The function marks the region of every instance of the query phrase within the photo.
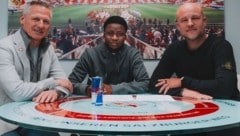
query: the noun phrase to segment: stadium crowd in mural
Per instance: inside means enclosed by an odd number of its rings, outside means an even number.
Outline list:
[[[179,34],[174,25],[174,20],[166,19],[161,19],[161,17],[150,18],[142,17],[142,12],[131,7],[131,5],[138,4],[155,4],[178,5],[190,1],[188,0],[44,0],[51,3],[55,7],[67,6],[86,5],[102,5],[102,9],[93,9],[87,13],[82,25],[75,24],[71,17],[66,17],[66,23],[60,26],[55,25],[53,24],[52,30],[49,36],[51,40],[52,45],[56,48],[56,52],[60,60],[61,59],[78,59],[85,50],[86,48],[90,48],[99,44],[102,42],[102,26],[104,22],[109,16],[114,15],[118,15],[123,17],[127,21],[129,28],[127,35],[127,39],[125,43],[130,46],[133,46],[139,49],[145,59],[160,59],[162,54],[167,46],[176,41],[181,39]],[[195,2],[201,2],[205,8],[216,8],[222,10],[224,5],[224,0],[190,0]],[[221,37],[224,37],[224,28],[223,24],[210,24],[207,28],[206,33],[214,35]],[[11,0],[11,4],[15,4],[16,10],[21,10],[21,6],[29,0]],[[12,13],[16,11],[11,10]]]

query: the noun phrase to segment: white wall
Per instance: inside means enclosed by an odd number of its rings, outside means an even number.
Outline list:
[[[238,15],[240,12],[240,1],[238,0],[225,0],[225,27],[226,39],[231,42],[232,46],[233,46],[235,58],[237,66],[237,73],[240,73],[240,16]]]
[[[0,0],[0,10],[1,8],[0,14],[0,18],[1,16],[0,21],[0,38],[1,38],[7,35],[7,30],[8,16],[8,8],[7,10],[8,4],[8,0]]]
[[[240,73],[240,18],[238,14],[239,14],[240,10],[240,1],[238,0],[225,0],[225,25],[226,39],[230,41],[232,44],[234,50],[237,67],[237,72]],[[0,0],[0,10],[1,8],[0,17],[1,17],[0,22],[0,38],[7,35],[7,24],[8,20],[7,16],[8,16],[7,4],[8,0]],[[68,74],[71,72],[72,68],[76,63],[76,61],[61,61],[62,66],[63,66],[66,71],[67,75]],[[146,61],[145,64],[149,73],[151,74],[157,64],[157,61]]]

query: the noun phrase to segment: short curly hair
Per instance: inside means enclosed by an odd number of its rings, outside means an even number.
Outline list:
[[[111,16],[108,18],[107,19],[104,23],[103,27],[104,31],[105,31],[105,30],[107,26],[107,25],[115,23],[115,24],[119,24],[123,26],[125,29],[126,32],[128,28],[128,27],[127,23],[124,18],[123,18],[119,16]]]

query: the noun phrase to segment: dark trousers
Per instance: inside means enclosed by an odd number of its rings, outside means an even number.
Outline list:
[[[189,134],[173,135],[170,136],[240,136],[240,127],[234,127],[236,128],[225,129],[216,131],[201,133]]]
[[[20,128],[18,128],[15,130],[4,134],[1,136],[61,136],[56,132],[49,132],[38,130],[28,129],[19,127]]]

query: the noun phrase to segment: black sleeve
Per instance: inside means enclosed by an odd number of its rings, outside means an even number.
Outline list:
[[[235,97],[239,94],[237,87],[237,78],[236,67],[233,52],[232,47],[230,43],[224,40],[224,41],[215,42],[214,44],[216,44],[214,49],[213,56],[213,61],[215,69],[215,77],[214,79],[204,80],[195,79],[191,77],[184,77],[183,81],[182,82],[182,87],[183,87],[199,91],[201,93],[209,95],[214,97],[215,98],[220,98],[231,99]]]
[[[173,74],[175,65],[174,60],[172,56],[174,53],[174,49],[170,47],[168,47],[166,51],[164,53],[160,61],[159,62],[159,63],[155,69],[151,77],[149,85],[149,92],[152,93],[157,94],[160,88],[159,87],[155,87],[155,85],[158,81],[158,79],[166,78],[170,78],[172,75]]]

